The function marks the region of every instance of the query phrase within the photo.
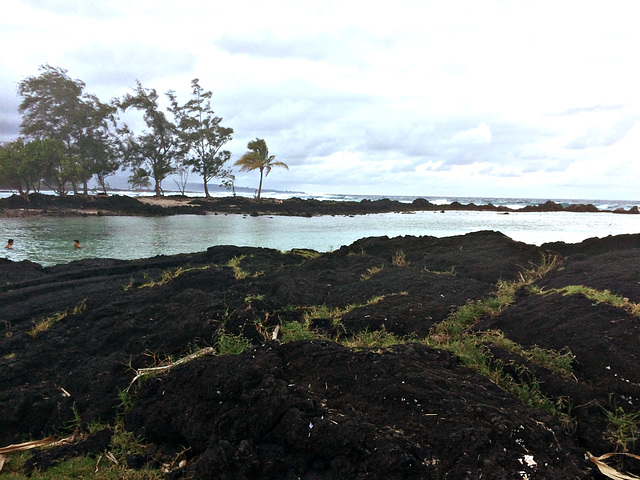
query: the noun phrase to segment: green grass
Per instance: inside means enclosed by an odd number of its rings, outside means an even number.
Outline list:
[[[490,343],[504,350],[522,357],[533,363],[544,367],[552,372],[565,378],[573,378],[572,364],[575,357],[567,347],[559,351],[552,349],[545,349],[535,345],[529,349],[526,349],[521,345],[505,337],[503,333],[499,331],[489,331],[480,333],[479,338],[482,343]]]
[[[547,290],[540,290],[536,293],[543,294],[559,293],[566,296],[571,295],[582,295],[597,304],[602,303],[623,309],[636,316],[640,316],[640,305],[629,301],[629,299],[612,293],[608,290],[598,290],[591,287],[580,285],[569,285],[562,288]]]
[[[286,343],[301,340],[315,340],[324,338],[315,330],[311,326],[310,321],[299,322],[295,321],[281,323],[280,334],[281,343]]]
[[[142,441],[124,429],[123,423],[120,418],[113,427],[102,425],[95,425],[90,428],[89,433],[105,428],[113,428],[114,432],[109,449],[105,452],[97,456],[88,456],[72,458],[61,462],[43,472],[37,470],[27,477],[22,470],[25,463],[31,456],[31,452],[27,451],[6,455],[6,462],[0,474],[0,480],[51,480],[74,479],[111,480],[159,480],[165,478],[165,474],[159,470],[148,469],[134,470],[127,468],[126,455],[144,452],[146,446]],[[170,469],[175,466],[166,466]],[[76,433],[82,435],[81,431]]]
[[[234,272],[234,279],[240,280],[246,278],[249,274],[240,267],[241,262],[247,255],[241,255],[239,256],[235,256],[227,262],[226,266],[231,267]]]
[[[304,309],[303,318],[304,323],[317,318],[329,318],[334,320],[334,322],[339,322],[344,315],[358,308],[361,308],[379,303],[389,296],[398,295],[407,295],[407,292],[401,292],[396,294],[375,296],[371,298],[364,303],[358,304],[350,304],[343,307],[330,307],[325,304],[307,307],[292,307],[293,310],[300,309]]]
[[[261,271],[255,272],[252,274],[248,271],[243,269],[241,266],[242,260],[246,259],[246,255],[241,255],[239,256],[235,256],[227,262],[226,266],[232,268],[234,273],[234,277],[236,280],[240,280],[251,277],[255,278],[265,273]]]
[[[518,281],[503,281],[498,283],[496,292],[490,297],[482,300],[468,302],[453,312],[443,321],[433,326],[427,340],[429,345],[450,351],[460,358],[463,364],[487,378],[500,387],[516,396],[524,403],[553,413],[569,424],[568,415],[570,402],[563,399],[553,401],[545,396],[533,374],[520,365],[511,365],[519,372],[516,376],[506,373],[502,362],[494,358],[486,344],[492,343],[508,351],[519,354],[528,360],[535,362],[565,377],[571,375],[571,364],[573,357],[568,349],[560,352],[534,347],[528,350],[503,336],[491,332],[477,333],[470,330],[483,317],[497,315],[514,303],[516,292],[521,288],[529,286],[559,265],[559,258],[543,256],[540,264],[520,273]]]
[[[640,434],[640,411],[627,413],[620,407],[616,407],[611,410],[604,410],[606,420],[608,424],[606,433],[606,437],[614,443],[621,451],[626,452],[630,450],[634,450],[636,440]]]
[[[249,339],[241,335],[236,335],[224,332],[218,336],[216,343],[216,349],[219,355],[237,355],[249,349],[253,346]]]
[[[385,349],[394,345],[417,341],[415,337],[400,337],[386,331],[383,325],[382,329],[372,332],[367,330],[356,334],[346,339],[342,339],[340,343],[345,346],[356,349]]]
[[[250,304],[254,301],[262,301],[265,299],[265,295],[261,294],[250,294],[245,297],[244,302],[244,303],[249,304]]]

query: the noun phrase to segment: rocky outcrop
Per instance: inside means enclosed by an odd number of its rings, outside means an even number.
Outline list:
[[[545,478],[601,479],[585,452],[600,454],[617,448],[607,430],[606,411],[636,412],[640,403],[640,368],[636,358],[640,326],[629,302],[640,303],[640,235],[592,239],[573,245],[554,243],[538,247],[516,242],[497,232],[479,232],[455,237],[369,237],[330,253],[295,250],[287,253],[261,248],[215,246],[204,252],[131,261],[91,259],[45,268],[29,262],[0,263],[0,446],[55,434],[71,421],[113,423],[118,411],[124,416],[127,429],[151,443],[146,453],[130,458],[131,465],[142,468],[159,457],[172,457],[186,449],[186,464],[172,473],[170,478],[233,479],[284,478],[328,479],[333,478],[411,479],[498,478]],[[472,335],[498,331],[524,350],[508,349],[506,343],[485,343],[489,360],[555,402],[567,401],[571,408],[570,422],[524,403],[433,342],[434,328],[463,306],[490,300],[503,282],[520,280],[523,271],[540,262],[543,256],[560,255],[562,266],[540,274],[531,287],[515,291],[513,302],[493,314],[477,314],[470,324]],[[173,367],[167,372],[135,383],[130,389],[131,405],[123,412],[119,393],[129,388],[138,368],[162,365],[217,345],[222,335],[242,335],[252,346],[241,355],[210,355]],[[353,348],[339,342],[365,331],[415,340],[387,348]],[[521,354],[536,348],[572,354],[572,374],[564,375]],[[276,327],[297,322],[313,333],[312,339],[281,343],[272,339]],[[582,294],[566,295],[562,289],[573,284],[618,295],[626,304],[599,302]],[[48,327],[33,331],[45,319],[51,320]],[[640,447],[629,443],[630,452],[637,454]],[[104,448],[108,432],[96,444]],[[39,461],[52,463],[52,452]],[[328,312],[339,311],[339,322]]]

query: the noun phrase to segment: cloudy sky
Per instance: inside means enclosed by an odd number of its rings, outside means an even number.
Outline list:
[[[86,91],[106,101],[131,91],[137,81],[160,92],[175,90],[182,102],[188,99],[191,79],[199,77],[201,87],[214,92],[213,109],[236,134],[228,146],[236,160],[252,138],[264,138],[277,159],[288,164],[291,170],[274,169],[265,182],[265,188],[311,192],[441,196],[490,196],[585,199],[640,199],[640,38],[636,1],[551,0],[382,1],[372,0],[152,0],[13,0],[3,4],[0,22],[0,141],[13,140],[19,133],[17,84],[46,64],[67,69],[69,77],[86,82]],[[237,185],[257,187],[258,173],[237,174]]]

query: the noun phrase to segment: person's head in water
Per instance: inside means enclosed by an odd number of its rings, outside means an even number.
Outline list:
[[[13,249],[12,248],[14,241],[13,239],[8,239],[7,244],[5,248],[9,249]]]
[[[75,249],[81,248],[81,246],[79,242],[79,240],[73,240],[73,244],[74,248],[77,248]]]

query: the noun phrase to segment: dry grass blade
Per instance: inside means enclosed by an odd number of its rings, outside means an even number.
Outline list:
[[[280,325],[277,325],[274,330],[272,334],[271,340],[277,340],[280,328]]]
[[[1,472],[5,462],[5,457],[2,455],[0,455],[0,472]]]
[[[619,453],[615,452],[611,453],[607,453],[598,457],[594,457],[591,453],[587,452],[589,458],[598,468],[601,473],[607,477],[614,480],[640,480],[640,477],[633,475],[622,473],[607,465],[604,461],[605,460],[615,455],[624,455],[640,460],[640,456],[627,453]]]
[[[52,436],[44,439],[27,442],[19,444],[14,444],[4,447],[0,448],[0,455],[3,454],[18,452],[27,450],[42,446],[48,445],[56,443],[56,438]]]

